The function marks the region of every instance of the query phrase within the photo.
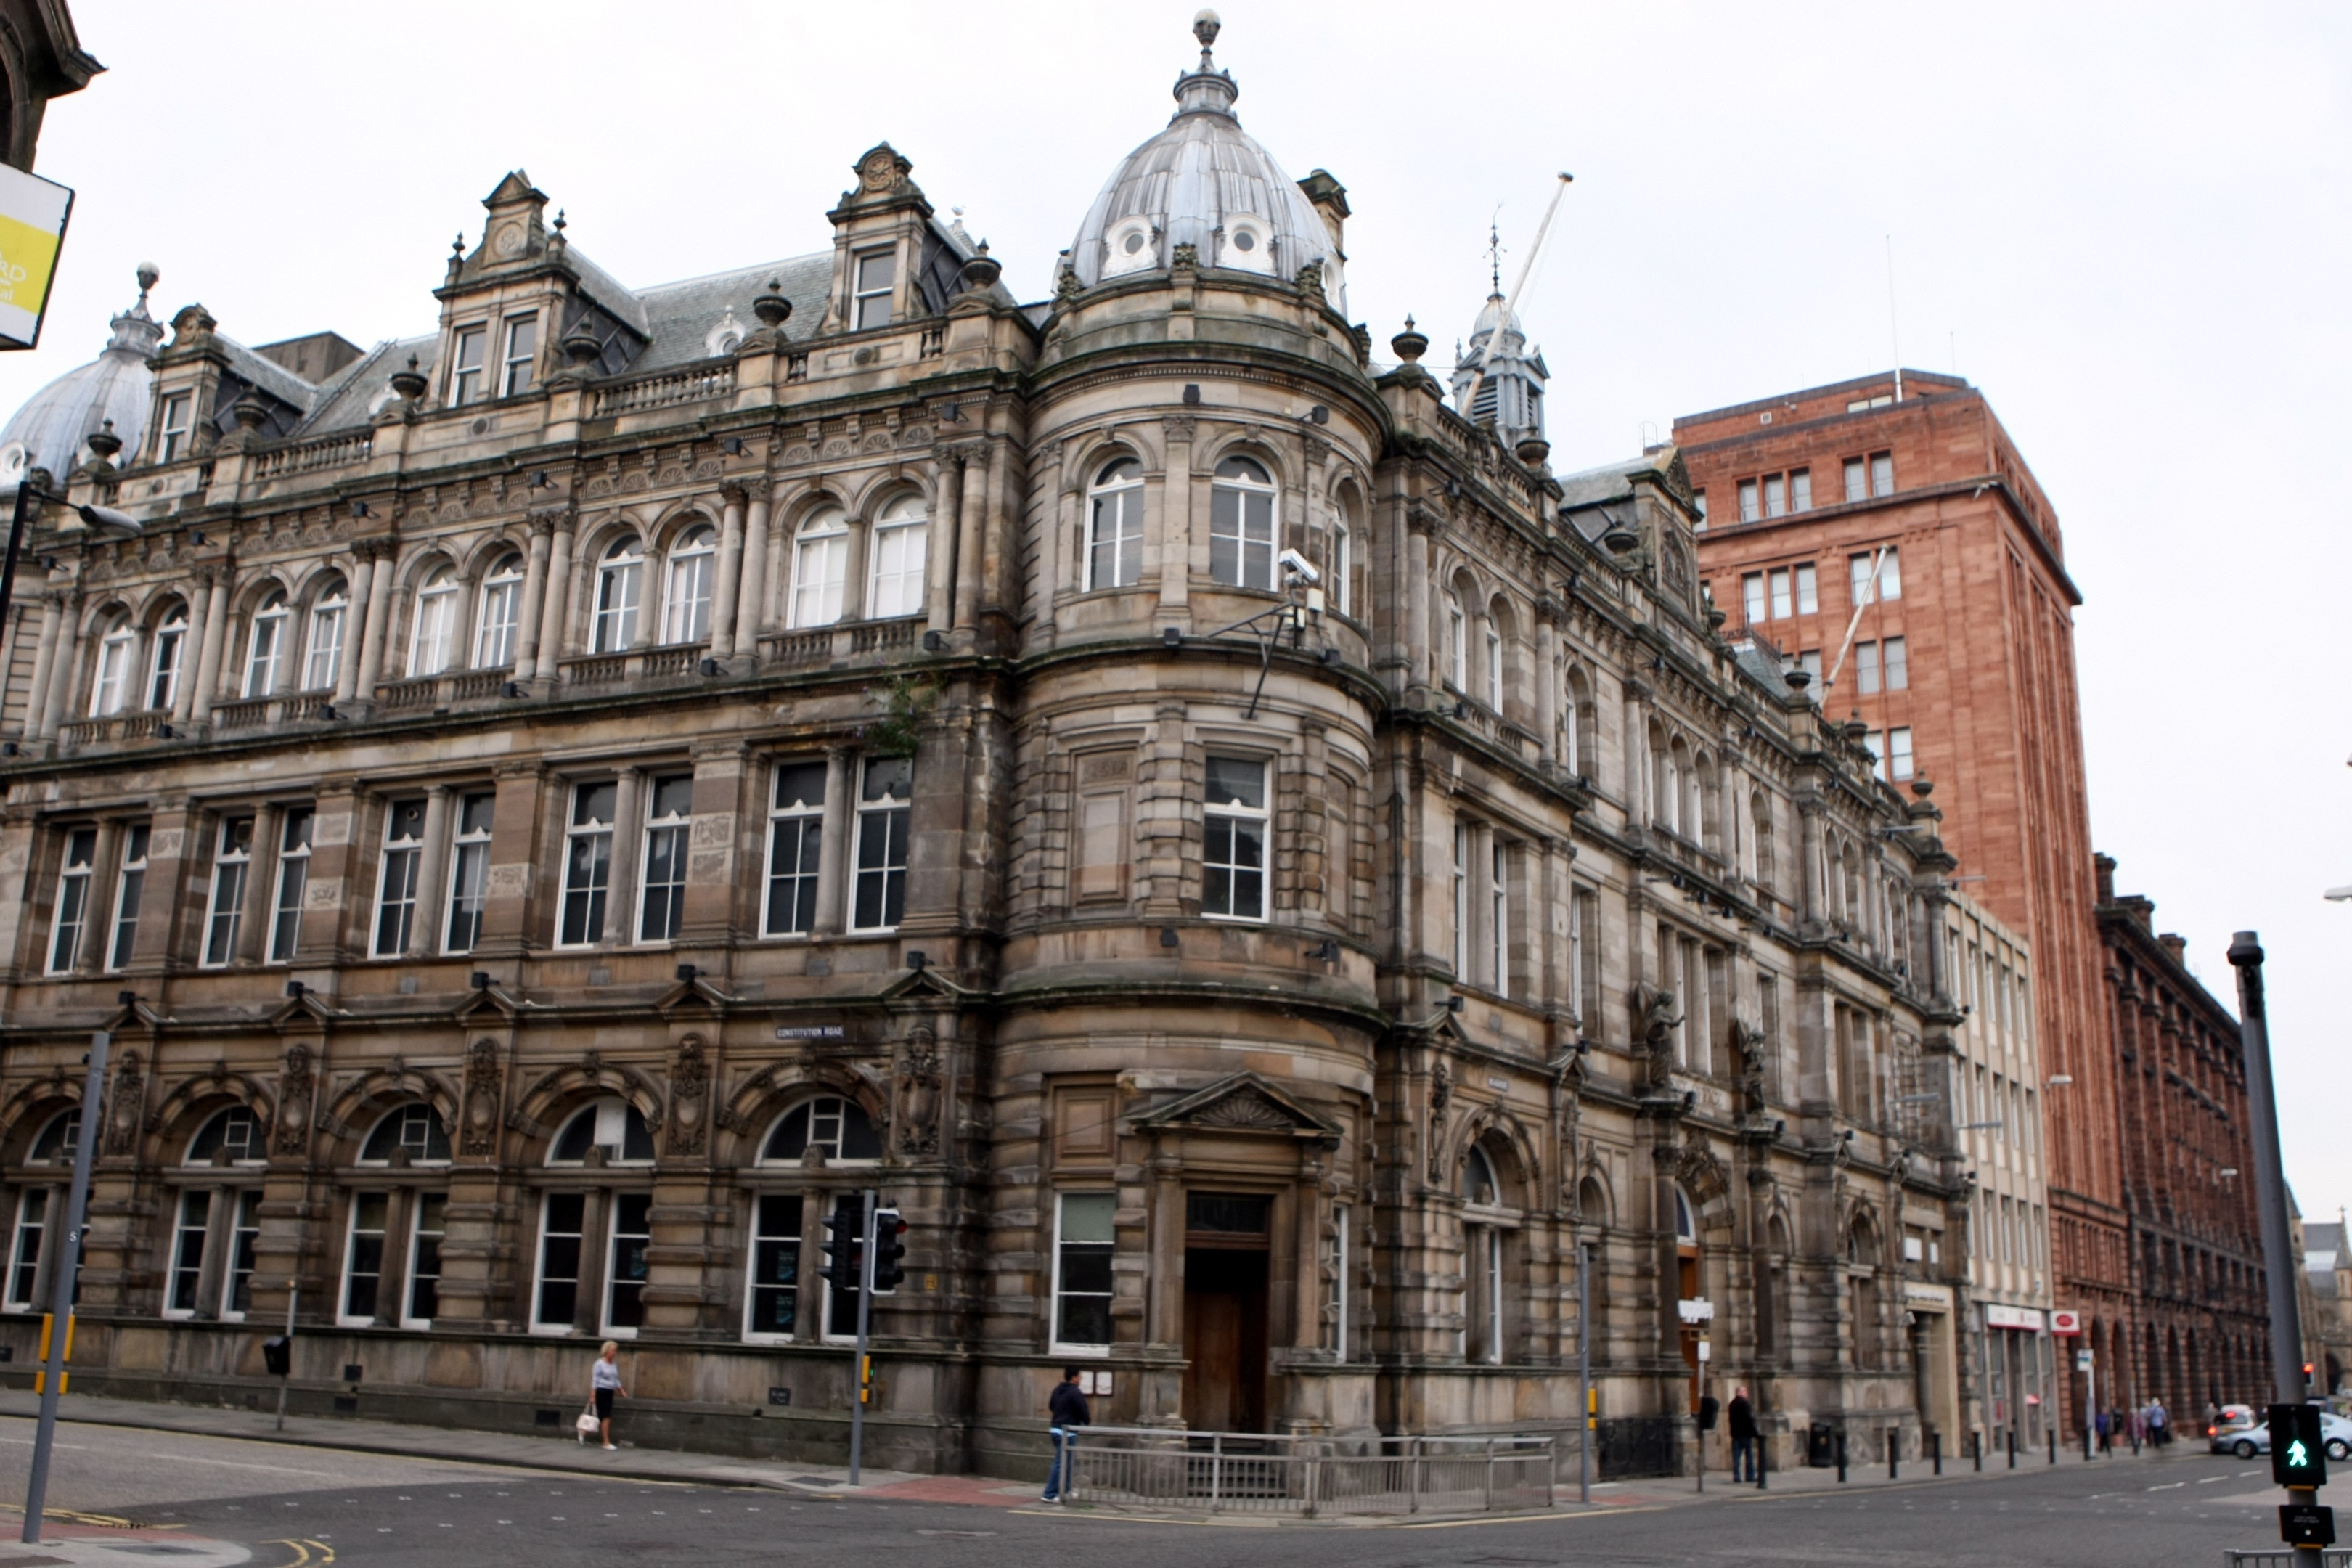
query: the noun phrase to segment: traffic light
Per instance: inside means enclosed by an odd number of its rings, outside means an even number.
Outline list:
[[[2307,1404],[2273,1404],[2268,1409],[2268,1426],[2273,1480],[2284,1488],[2318,1488],[2326,1483],[2326,1462],[2320,1407]]]
[[[822,1250],[824,1260],[819,1270],[820,1276],[836,1290],[854,1291],[859,1287],[858,1252],[862,1240],[861,1205],[853,1201],[845,1201],[822,1220],[827,1234]]]
[[[892,1207],[877,1210],[875,1217],[875,1247],[873,1289],[877,1294],[893,1292],[904,1277],[903,1260],[906,1249],[902,1237],[908,1227],[899,1212]]]

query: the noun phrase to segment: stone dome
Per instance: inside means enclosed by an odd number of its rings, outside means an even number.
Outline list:
[[[46,469],[60,483],[89,457],[86,441],[109,420],[122,444],[118,464],[138,451],[149,413],[152,374],[145,362],[162,343],[165,329],[148,313],[149,292],[160,275],[151,263],[138,268],[139,297],[131,309],[111,318],[111,336],[98,359],[67,373],[40,389],[0,427],[0,494],[13,494],[29,466]]]
[[[1203,11],[1193,25],[1202,47],[1198,67],[1179,79],[1173,91],[1179,106],[1168,127],[1136,149],[1115,170],[1087,213],[1069,253],[1069,266],[1084,287],[1127,274],[1168,268],[1176,246],[1194,247],[1199,266],[1245,271],[1289,281],[1312,262],[1324,265],[1323,289],[1336,309],[1346,310],[1339,258],[1329,231],[1313,204],[1264,148],[1242,129],[1232,107],[1239,92],[1230,74],[1215,68],[1210,50],[1220,26],[1213,12]]]

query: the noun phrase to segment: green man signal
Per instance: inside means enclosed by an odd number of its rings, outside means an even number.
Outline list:
[[[2294,1489],[2315,1489],[2326,1484],[2326,1463],[2320,1409],[2309,1404],[2275,1404],[2270,1406],[2268,1424],[2273,1479],[2280,1486]]]

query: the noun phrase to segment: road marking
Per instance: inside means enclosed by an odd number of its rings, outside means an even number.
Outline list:
[[[2188,1482],[2181,1482],[2167,1483],[2151,1486],[2144,1489],[2150,1492],[2166,1489],[2175,1489],[2184,1487]]]
[[[337,1561],[334,1551],[321,1542],[309,1539],[280,1539],[263,1542],[257,1544],[287,1545],[297,1553],[292,1563],[282,1564],[280,1568],[321,1568]]]

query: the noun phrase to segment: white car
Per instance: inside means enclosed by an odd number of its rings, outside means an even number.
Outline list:
[[[2340,1463],[2352,1458],[2352,1420],[2323,1409],[2320,1416],[2325,1453],[2329,1460]],[[2270,1452],[2270,1440],[2266,1421],[2258,1418],[2256,1424],[2232,1435],[2225,1433],[2217,1435],[2214,1445],[2218,1447],[2226,1441],[2230,1452],[2243,1460]]]

